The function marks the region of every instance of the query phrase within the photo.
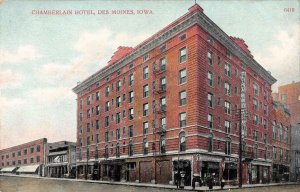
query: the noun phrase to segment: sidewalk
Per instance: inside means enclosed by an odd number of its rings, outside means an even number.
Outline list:
[[[175,185],[154,184],[149,183],[145,183],[125,182],[121,182],[105,181],[101,181],[77,179],[57,178],[43,177],[41,177],[33,175],[24,175],[4,174],[0,174],[0,176],[18,177],[29,178],[41,179],[56,180],[63,180],[73,182],[81,182],[94,183],[103,184],[118,185],[133,186],[140,187],[144,187],[159,188],[179,190],[183,191],[183,189],[178,189],[177,189]],[[243,188],[251,188],[262,187],[273,186],[288,185],[292,185],[296,184],[300,185],[300,183],[290,182],[286,182],[284,183],[280,183],[260,184],[247,184],[243,185]],[[209,191],[209,189],[207,186],[197,187],[193,190],[191,186],[186,186],[184,189],[186,191]],[[234,189],[238,189],[238,186],[227,186],[229,185],[225,186],[223,190]],[[214,185],[213,190],[221,190],[221,186],[215,186]]]

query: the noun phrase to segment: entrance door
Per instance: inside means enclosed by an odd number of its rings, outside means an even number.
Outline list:
[[[156,161],[156,179],[158,184],[169,184],[169,181],[172,180],[171,170],[170,161],[168,160],[164,160],[166,161]]]
[[[152,169],[151,162],[140,162],[139,170],[140,180],[143,183],[151,183],[152,177],[152,173],[153,175]]]

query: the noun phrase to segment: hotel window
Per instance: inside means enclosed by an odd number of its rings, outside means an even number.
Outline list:
[[[186,95],[186,91],[185,90],[180,92],[179,93],[179,105],[181,106],[186,104],[187,100]]]
[[[283,131],[282,124],[280,124],[279,127],[279,140],[282,141],[283,137]]]
[[[186,82],[187,78],[185,77],[187,76],[186,69],[183,69],[179,71],[179,84],[187,83]]]
[[[263,125],[266,130],[268,127],[268,123],[266,119],[263,119]]]
[[[121,97],[120,96],[116,98],[116,107],[120,107],[121,105]]]
[[[105,127],[108,127],[109,125],[109,116],[106,116],[105,119]]]
[[[108,85],[105,89],[105,95],[108,96],[110,91],[110,89]]]
[[[208,114],[208,128],[213,128],[213,116],[210,114]]]
[[[254,115],[254,125],[258,125],[259,119],[257,115]]]
[[[160,52],[162,52],[166,50],[166,44],[162,45],[160,48]]]
[[[120,90],[122,86],[122,84],[121,80],[118,80],[116,86],[117,91],[121,91]]]
[[[134,81],[134,76],[135,75],[131,74],[129,76],[129,85],[132,86]]]
[[[253,108],[256,112],[258,109],[258,101],[255,99],[253,99]]]
[[[225,153],[226,155],[230,155],[231,153],[231,141],[228,137],[225,142]]]
[[[132,141],[130,141],[128,147],[128,156],[133,156],[133,146]]]
[[[87,111],[87,118],[90,118],[91,112],[91,110],[89,108]]]
[[[255,82],[253,85],[254,94],[258,96],[259,96],[259,87]]]
[[[34,153],[34,148],[33,147],[30,149],[30,153]],[[13,156],[14,158],[14,154],[13,152]]]
[[[108,142],[109,140],[109,132],[107,130],[105,133],[105,142]]]
[[[228,134],[232,133],[231,132],[231,125],[230,121],[225,120],[225,132]]]
[[[143,116],[148,116],[149,114],[149,105],[150,104],[146,103],[144,104],[143,105]]]
[[[160,138],[160,153],[162,154],[166,153],[166,138],[163,134]]]
[[[231,112],[231,104],[227,101],[226,100],[224,104],[225,106],[225,112],[226,114],[230,114]]]
[[[208,105],[209,107],[213,107],[213,105],[214,97],[212,93],[208,93]]]
[[[24,155],[27,155],[27,149],[24,149]],[[8,158],[8,157],[7,156],[7,158]]]
[[[18,160],[18,165],[21,165],[21,160]],[[5,165],[3,164],[2,164],[3,166]]]
[[[116,113],[116,122],[117,124],[121,122],[121,113],[119,112],[120,113]]]
[[[161,59],[160,60],[160,71],[162,71],[166,70],[166,60],[167,59],[163,58]]]
[[[166,89],[166,77],[162,77],[160,80],[160,84],[161,90],[165,91]]]
[[[258,141],[258,131],[256,129],[254,132],[254,140],[257,141]]]
[[[37,145],[37,147],[36,151],[39,152],[40,152],[40,145]]]
[[[88,136],[87,139],[87,145],[90,145],[90,136]]]
[[[96,93],[96,100],[99,100],[100,98],[100,94],[98,90]]]
[[[117,129],[116,132],[116,139],[119,140],[121,138],[120,129]]]
[[[143,68],[143,79],[148,79],[149,75],[149,70],[148,66],[147,66]]]
[[[231,65],[229,63],[225,63],[225,74],[230,77],[231,75]]]
[[[40,162],[40,156],[37,156],[36,158],[36,162]]]
[[[24,159],[23,162],[25,164],[27,164],[27,159]],[[9,163],[9,162],[8,161],[8,163]]]
[[[224,85],[225,95],[231,95],[231,85],[227,82],[225,82]]]
[[[180,113],[179,116],[179,123],[181,128],[184,127],[186,127],[186,113],[184,112],[182,113]]]
[[[129,110],[129,118],[131,121],[134,117],[134,109],[132,108],[130,109]]]
[[[80,108],[81,110],[83,106],[82,99],[80,101]]]
[[[273,139],[276,139],[277,138],[277,134],[276,123],[277,122],[273,121],[273,127],[272,125],[273,129]]]
[[[208,139],[208,152],[212,152],[213,150],[213,135],[211,134],[209,134]]]
[[[267,143],[267,134],[265,134],[264,133],[263,138],[264,143]]]
[[[166,110],[166,99],[167,98],[164,97],[160,98],[160,110],[163,112],[167,111]]]
[[[32,158],[30,158],[30,162],[31,164],[34,163],[34,159]]]
[[[120,157],[120,145],[121,144],[117,143],[116,148],[116,157]]]
[[[213,86],[213,76],[212,72],[208,71],[208,84],[209,86]]]
[[[182,131],[179,135],[179,151],[181,152],[186,151],[186,139],[184,131],[183,133]]]
[[[80,113],[79,116],[79,120],[82,121],[83,119],[83,113]]]
[[[96,134],[96,142],[98,145],[99,141],[100,143],[99,134]]]
[[[109,109],[110,104],[108,100],[105,104],[105,110],[106,112],[110,110]]]
[[[264,114],[267,115],[268,115],[268,106],[266,105],[264,105]]]
[[[148,84],[144,86],[143,87],[143,97],[148,97],[149,95],[149,88]]]
[[[187,58],[186,51],[186,47],[182,48],[179,50],[179,62],[181,63],[185,62]]]
[[[277,151],[276,147],[273,147],[273,159],[276,160],[277,158]]]
[[[129,137],[133,137],[133,133],[134,135],[133,130],[133,125],[130,125],[128,128],[129,133]]]
[[[87,127],[86,125],[87,129],[87,132],[90,132],[90,123],[87,123]]]
[[[207,55],[209,64],[212,65],[213,63],[213,53],[209,51]]]
[[[107,146],[106,144],[105,149],[104,157],[107,158],[109,157],[108,144]],[[106,167],[105,165],[104,168]],[[106,176],[106,171],[105,174]]]
[[[149,144],[147,139],[144,139],[143,144],[144,151],[144,155],[147,155],[148,154]]]
[[[15,157],[15,153],[12,153],[12,157]],[[33,149],[34,151],[34,148]],[[33,153],[33,152],[32,151],[32,153]]]
[[[99,115],[100,113],[100,106],[96,106],[96,115]]]
[[[160,119],[160,127],[164,130],[166,130],[166,118],[164,117]]]
[[[143,135],[148,134],[148,130],[149,126],[148,120],[147,122],[143,122],[143,134],[145,134]]]
[[[132,103],[134,99],[134,93],[135,92],[131,91],[129,93],[129,103]]]
[[[144,62],[148,60],[149,58],[149,54],[145,54],[143,57],[143,60]]]
[[[221,65],[221,58],[222,57],[218,56],[218,65]]]
[[[87,98],[87,105],[90,105],[91,97],[89,95]]]

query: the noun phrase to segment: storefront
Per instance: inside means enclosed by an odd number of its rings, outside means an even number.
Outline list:
[[[233,162],[225,162],[225,168],[223,172],[223,177],[227,183],[234,184],[232,183],[236,182],[237,178],[237,163]]]
[[[12,174],[16,173],[16,170],[19,168],[17,167],[5,167],[1,169],[0,173],[4,173],[5,174],[6,173],[7,174],[11,173]]]
[[[213,179],[215,182],[216,185],[218,181],[219,183],[220,177],[220,164],[219,162],[207,161],[202,161],[201,164],[201,175],[200,175],[204,182],[204,184],[205,184],[208,177],[213,177]]]
[[[40,175],[41,171],[42,165],[36,164],[38,165],[34,165],[22,166],[15,172],[18,174],[33,174]]]
[[[100,164],[101,172],[100,170],[102,180],[116,181],[120,181],[124,179],[125,179],[125,171],[121,171],[125,169],[126,165],[125,160],[123,159],[116,159],[114,160],[104,160],[100,162]]]
[[[186,159],[180,159],[178,160],[173,160],[173,173],[174,183],[176,186],[177,182],[178,178],[179,178],[178,174],[180,175],[184,175],[185,186],[190,186],[191,184],[191,179],[192,179],[191,175],[192,169],[191,165],[191,161]],[[176,179],[177,177],[177,181]]]

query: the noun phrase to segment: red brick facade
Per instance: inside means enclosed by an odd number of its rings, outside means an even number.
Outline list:
[[[46,137],[41,139],[33,141],[27,143],[12,147],[0,150],[0,167],[1,169],[7,167],[18,167],[36,164],[40,164],[41,165],[45,163],[45,153],[47,141]]]
[[[244,182],[257,183],[266,182],[270,180],[272,146],[270,141],[272,121],[269,114],[272,109],[271,86],[276,80],[255,61],[243,40],[229,37],[204,15],[201,7],[196,4],[183,16],[133,49],[120,59],[99,71],[75,87],[74,91],[77,95],[78,118],[77,123],[77,152],[79,177],[93,177],[93,172],[99,174],[100,179],[106,179],[162,183],[174,183],[176,170],[185,171],[186,185],[191,185],[192,174],[199,174],[203,179],[212,174],[218,181],[222,176],[231,182],[237,182],[237,169],[240,115],[240,98],[241,84],[240,75],[241,71],[246,71],[246,85],[247,127],[244,150],[245,158],[254,160],[250,163],[244,163]],[[131,90],[134,94],[134,100],[130,100]],[[134,109],[134,114],[130,115],[130,109]],[[211,26],[220,32],[216,34]],[[206,21],[212,25],[205,25]],[[86,171],[86,164],[90,165]],[[131,83],[131,74],[134,78]]]

